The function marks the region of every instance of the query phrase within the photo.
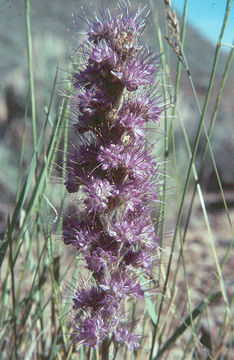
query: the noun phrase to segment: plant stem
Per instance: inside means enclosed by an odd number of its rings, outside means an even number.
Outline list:
[[[28,66],[29,74],[30,95],[31,99],[31,108],[32,124],[33,146],[34,152],[36,152],[37,146],[37,139],[36,118],[36,109],[35,100],[34,81],[33,70],[32,49],[31,27],[30,22],[30,0],[25,0],[25,23],[26,27],[27,45]]]
[[[108,337],[104,339],[101,346],[101,352],[102,360],[109,360],[109,350],[110,342],[108,338]]]

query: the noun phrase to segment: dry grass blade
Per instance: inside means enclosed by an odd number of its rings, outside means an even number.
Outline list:
[[[168,22],[169,36],[166,35],[164,36],[167,41],[177,55],[180,61],[183,61],[182,56],[182,51],[180,39],[179,28],[179,23],[175,10],[173,10],[171,4],[171,0],[165,0],[165,5]]]

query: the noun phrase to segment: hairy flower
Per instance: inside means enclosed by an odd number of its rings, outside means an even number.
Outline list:
[[[100,68],[101,68],[106,65],[109,66],[110,69],[115,69],[118,63],[119,59],[119,57],[116,52],[109,47],[109,46],[103,44],[99,44],[95,46],[92,51],[89,58],[90,63],[94,62],[95,64],[96,62],[96,66],[100,66]]]
[[[65,184],[69,193],[78,193],[76,210],[72,216],[64,217],[63,232],[63,240],[65,244],[72,245],[76,252],[81,253],[86,269],[90,274],[89,281],[81,283],[76,289],[72,298],[74,315],[74,336],[76,341],[85,345],[95,347],[106,339],[111,339],[116,346],[125,345],[131,350],[139,348],[139,336],[133,334],[134,326],[126,321],[128,299],[133,298],[140,299],[145,297],[145,290],[139,279],[139,273],[151,280],[151,273],[158,247],[158,239],[152,219],[152,205],[157,199],[158,182],[155,181],[158,174],[157,164],[151,152],[153,146],[146,144],[147,122],[157,123],[163,108],[155,82],[155,75],[158,70],[157,60],[159,56],[154,56],[140,44],[139,39],[146,23],[141,10],[131,15],[125,4],[121,9],[120,15],[113,16],[107,11],[103,11],[101,20],[96,17],[88,23],[87,38],[80,52],[84,65],[72,71],[72,82],[74,90],[71,100],[71,107],[75,120],[74,129],[78,144],[67,156],[67,178]]]
[[[106,274],[108,275],[101,281],[100,287],[106,292],[112,294],[114,294],[116,298],[120,299],[119,300],[124,298],[129,295],[138,298],[140,298],[144,296],[144,292],[141,287],[141,286],[138,281],[132,274],[126,271],[121,274],[119,271],[115,271],[110,274]]]
[[[87,208],[88,212],[101,212],[105,210],[108,206],[108,199],[118,194],[118,190],[117,190],[115,185],[111,185],[108,180],[95,179],[94,177],[90,177],[92,178],[87,182],[86,187],[84,190],[87,195],[87,199],[85,201],[86,206],[87,204]]]
[[[84,221],[80,221],[71,217],[70,217],[65,220],[64,218],[63,231],[63,240],[66,245],[70,244],[74,246],[75,247],[77,251],[85,253],[91,244],[93,245],[99,243],[100,239],[100,233],[97,228],[91,227],[86,223]]]
[[[71,154],[69,154],[67,161],[67,179],[65,183],[68,192],[77,192],[80,186],[85,183],[85,182],[89,177],[91,173],[95,176],[98,171],[97,155],[97,150],[94,144],[84,145],[79,148],[75,148],[75,151]]]
[[[155,231],[150,218],[142,217],[144,216],[138,217],[126,216],[123,218],[121,218],[119,222],[114,218],[110,224],[109,233],[116,241],[123,242],[128,247],[132,245],[136,245],[138,243],[144,244],[144,246],[149,248],[153,246],[153,242],[155,242],[158,240],[156,234],[155,236]]]
[[[122,82],[126,87],[127,91],[136,91],[140,85],[150,84],[154,84],[154,77],[156,70],[154,65],[148,60],[149,53],[146,58],[142,56],[136,59],[131,59],[127,62],[118,68],[117,67],[116,71],[112,70],[112,74]]]
[[[111,264],[116,264],[118,260],[118,256],[114,255],[114,251],[109,251],[99,247],[92,251],[91,254],[86,256],[86,261],[88,265],[89,270],[97,274],[104,273],[108,268]]]
[[[123,344],[128,347],[129,350],[132,351],[139,348],[140,346],[139,342],[140,338],[140,336],[138,335],[133,335],[133,333],[128,329],[130,328],[130,324],[121,324],[115,329],[114,334],[114,343],[117,345],[121,345]]]
[[[119,112],[120,118],[126,114],[131,113],[129,114],[134,114],[136,118],[141,118],[145,123],[151,121],[156,123],[157,122],[162,111],[160,107],[156,105],[156,100],[157,102],[158,98],[159,97],[153,96],[152,97],[150,93],[141,93],[136,97],[130,97],[130,96],[126,99],[124,101]]]
[[[99,343],[103,341],[105,337],[109,334],[111,328],[109,323],[107,323],[100,313],[98,313],[94,316],[83,319],[82,318],[82,322],[77,326],[75,326],[75,330],[73,334],[74,334],[76,338],[76,342],[81,343],[84,345],[89,346],[96,347]]]
[[[73,302],[73,309],[77,310],[85,306],[86,308],[90,307],[94,310],[99,309],[102,300],[105,295],[104,291],[101,288],[93,287],[89,289],[88,290],[84,288],[80,289],[77,289],[72,300]]]
[[[129,146],[124,146],[121,144],[111,144],[105,147],[101,146],[100,151],[97,158],[100,162],[103,170],[121,169],[132,178],[140,178],[138,179],[148,178],[154,176],[156,172],[155,168],[156,164],[151,155],[149,155],[147,150],[142,149],[142,145],[141,147],[131,145]]]

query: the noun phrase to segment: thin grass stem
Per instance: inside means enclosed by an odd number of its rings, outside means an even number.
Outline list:
[[[36,104],[35,99],[34,78],[33,64],[32,51],[32,38],[31,34],[30,13],[30,0],[25,0],[25,23],[26,27],[27,47],[28,64],[29,78],[30,91],[31,103],[31,107],[32,125],[33,147],[35,153],[37,149],[37,136],[36,115]]]

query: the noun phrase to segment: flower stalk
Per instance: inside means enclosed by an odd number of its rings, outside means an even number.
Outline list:
[[[72,245],[75,250],[82,255],[90,275],[88,281],[80,280],[72,298],[74,315],[74,340],[84,345],[95,347],[99,345],[103,360],[108,358],[109,347],[112,342],[116,350],[123,344],[130,350],[138,349],[140,337],[133,334],[136,322],[127,320],[128,303],[131,298],[140,299],[147,295],[148,288],[140,283],[139,276],[151,281],[152,268],[158,253],[158,241],[152,218],[153,203],[157,200],[158,185],[156,181],[158,172],[156,162],[151,154],[152,146],[146,142],[146,124],[150,122],[157,123],[163,108],[160,104],[160,98],[154,76],[158,70],[158,56],[154,56],[140,44],[139,40],[145,26],[145,21],[140,10],[131,15],[126,6],[120,6],[120,15],[111,15],[108,11],[101,14],[101,21],[97,16],[88,24],[87,39],[80,50],[83,58],[83,69],[73,70],[72,79],[74,90],[72,97],[72,110],[76,121],[73,127],[77,138],[77,143],[74,147],[74,151],[67,155],[67,179],[65,183],[67,190],[77,198],[76,212],[64,218],[63,227],[63,240],[65,244]]]

